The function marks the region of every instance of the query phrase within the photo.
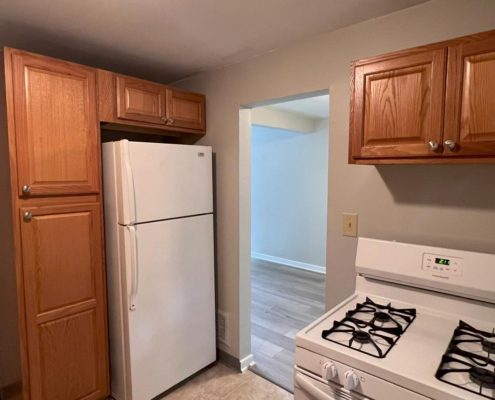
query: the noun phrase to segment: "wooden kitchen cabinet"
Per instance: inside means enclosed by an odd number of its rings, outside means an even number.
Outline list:
[[[474,40],[460,40],[449,45],[449,57],[447,77],[447,85],[444,140],[449,140],[455,144],[452,149],[447,148],[443,155],[451,157],[460,156],[495,156],[495,33],[485,35],[474,36]]]
[[[104,276],[100,213],[100,204],[38,207],[24,207],[20,208],[23,269],[23,280],[25,291],[25,301],[31,399],[58,400],[83,399],[87,400],[104,398],[107,392],[107,347]]]
[[[390,60],[380,60],[355,67],[355,83],[353,119],[354,130],[359,133],[354,144],[354,149],[360,157],[434,156],[435,152],[429,146],[430,141],[440,142],[442,136],[443,114],[443,94],[444,90],[446,50],[440,49],[405,56]]]
[[[183,134],[204,135],[206,130],[205,111],[205,95],[186,91],[160,84],[131,77],[115,74],[108,71],[98,70],[99,114],[99,119],[104,126],[109,129],[118,129],[156,133],[167,135],[178,136]]]
[[[4,52],[4,67],[7,125],[10,169],[10,193],[2,191],[2,196],[11,195],[14,246],[6,260],[14,259],[15,266],[7,262],[1,267],[15,269],[17,291],[18,329],[20,352],[22,399],[27,400],[93,400],[106,398],[109,393],[108,340],[106,316],[106,291],[104,265],[103,213],[101,191],[100,135],[97,108],[96,69],[18,50],[6,48]]]
[[[12,69],[11,73],[13,92],[17,170],[17,181],[16,190],[19,195],[32,196],[98,193],[99,174],[99,134],[97,116],[96,87],[96,70],[87,67],[21,51],[11,50]]]
[[[205,115],[205,96],[200,94],[193,93],[173,88],[166,88],[166,104],[167,124],[173,126],[202,131],[206,130]]]
[[[165,91],[161,85],[134,78],[117,75],[115,78],[116,82],[117,118],[157,124],[165,124]]]
[[[349,162],[365,164],[495,162],[495,101],[493,95],[495,91],[495,31],[483,33],[354,62],[351,90]]]

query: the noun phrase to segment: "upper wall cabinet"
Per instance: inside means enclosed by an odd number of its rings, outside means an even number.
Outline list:
[[[136,79],[122,76],[116,76],[117,118],[158,124],[162,124],[165,119],[165,90],[159,85]]]
[[[205,96],[200,94],[188,92],[171,87],[135,78],[115,74],[107,71],[99,70],[98,75],[99,101],[99,115],[100,121],[123,128],[132,126],[154,131],[200,134],[204,134],[206,129],[205,118]]]
[[[79,65],[12,49],[12,74],[15,126],[15,141],[17,164],[18,194],[25,196],[81,194],[97,193],[99,189],[99,131],[97,120],[96,81],[96,70]]]
[[[495,32],[490,35],[483,35],[472,41],[460,41],[449,46],[449,59],[447,77],[447,88],[445,112],[445,122],[444,139],[453,145],[444,153],[449,156],[495,156]]]
[[[353,72],[351,102],[349,162],[369,164],[420,163],[495,162],[495,98],[490,94],[495,93],[495,31],[494,31],[358,61],[353,64]]]
[[[172,126],[180,126],[186,128],[194,129],[202,131],[206,130],[205,117],[205,96],[180,90],[173,88],[166,88],[166,105],[167,123]]]
[[[360,133],[354,144],[356,150],[361,157],[391,157],[420,156],[427,157],[436,155],[429,142],[439,143],[442,137],[444,78],[446,50],[436,50],[401,57],[389,60],[380,60],[355,67],[354,116],[353,120],[354,130]]]

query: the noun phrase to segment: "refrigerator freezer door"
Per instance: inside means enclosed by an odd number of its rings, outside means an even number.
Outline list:
[[[126,308],[129,328],[129,350],[132,396],[132,400],[151,399],[216,360],[215,310],[213,248],[213,216],[210,214],[193,217],[136,225],[137,271],[126,268],[127,273],[133,276],[127,286],[129,296],[134,283],[135,287],[135,309]]]
[[[117,186],[118,207],[123,209],[118,212],[119,224],[126,225],[209,213],[213,212],[212,177],[212,154],[211,147],[199,146],[134,142],[123,140],[115,143],[116,179],[122,183]]]

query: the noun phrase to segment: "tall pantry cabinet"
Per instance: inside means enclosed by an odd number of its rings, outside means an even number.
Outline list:
[[[37,400],[104,399],[109,391],[105,285],[100,164],[100,145],[97,106],[96,69],[11,49],[4,50],[11,187],[17,290],[19,308],[20,344],[23,378],[23,398]]]

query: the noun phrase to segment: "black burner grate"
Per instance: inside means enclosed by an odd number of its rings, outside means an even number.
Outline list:
[[[355,309],[348,311],[345,318],[340,321],[334,321],[332,328],[322,331],[322,338],[324,339],[378,358],[384,358],[413,321],[416,316],[416,309],[397,309],[392,307],[391,304],[383,305],[376,303],[367,297],[365,303],[357,303]]]
[[[479,330],[461,320],[455,331],[435,376],[439,380],[489,399],[495,400],[495,333],[491,333]]]

